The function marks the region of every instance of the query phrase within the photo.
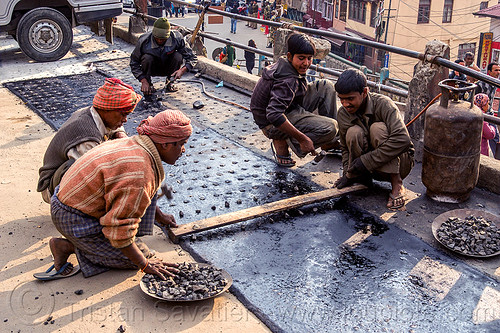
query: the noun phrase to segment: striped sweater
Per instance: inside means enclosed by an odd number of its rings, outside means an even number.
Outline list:
[[[164,178],[164,172],[161,160],[155,145],[148,136],[139,135],[124,139],[108,141],[91,150],[76,161],[65,174],[60,184],[58,195],[60,202],[98,219],[102,227],[102,231],[113,247],[120,248],[128,246],[133,242],[141,219]]]

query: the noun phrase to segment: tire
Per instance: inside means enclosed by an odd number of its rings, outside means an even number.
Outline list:
[[[214,49],[212,53],[212,58],[214,61],[218,61],[219,59],[219,54],[223,51],[223,47],[219,47],[215,49]]]
[[[16,38],[21,49],[26,55],[36,61],[43,62],[56,61],[66,55],[72,45],[73,37],[72,28],[70,23],[66,17],[58,11],[47,7],[40,7],[32,10],[25,14],[18,23],[16,34]]]

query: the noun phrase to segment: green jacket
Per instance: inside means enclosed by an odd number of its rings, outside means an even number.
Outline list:
[[[225,63],[223,63],[229,66],[232,67],[236,56],[235,55],[235,50],[233,46],[229,45],[227,45],[223,50],[224,54],[227,54],[227,59]]]
[[[366,104],[364,111],[360,109],[354,114],[349,114],[343,106],[339,108],[337,122],[338,120],[340,140],[342,151],[342,160],[344,171],[347,170],[349,161],[349,153],[346,143],[346,136],[347,130],[352,126],[357,125],[363,128],[369,143],[369,126],[375,122],[383,122],[387,126],[389,133],[389,139],[378,147],[361,156],[361,160],[367,169],[372,171],[386,164],[404,152],[410,150],[414,151],[414,147],[399,110],[393,101],[388,97],[380,94],[372,93],[368,93]],[[355,114],[362,114],[363,121]]]

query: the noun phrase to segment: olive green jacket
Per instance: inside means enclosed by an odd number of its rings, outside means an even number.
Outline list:
[[[398,109],[394,102],[388,97],[380,94],[372,93],[368,93],[364,110],[360,109],[354,114],[349,114],[343,106],[339,108],[337,122],[338,120],[340,140],[342,151],[342,160],[344,172],[347,170],[349,162],[349,153],[346,143],[346,134],[348,129],[352,126],[357,125],[361,127],[364,131],[369,143],[370,143],[369,132],[369,127],[375,122],[383,122],[387,126],[389,133],[389,139],[378,147],[376,149],[370,148],[370,151],[361,156],[361,160],[366,168],[370,171],[375,170],[391,161],[402,153],[410,150],[414,151],[414,147],[406,127]],[[363,122],[356,114],[362,114]]]

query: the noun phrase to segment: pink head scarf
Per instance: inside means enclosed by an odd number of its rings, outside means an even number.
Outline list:
[[[192,134],[192,128],[190,119],[184,115],[181,111],[175,110],[165,110],[152,117],[150,116],[146,119],[141,121],[140,125],[137,128],[137,132],[141,135],[148,135],[154,142],[159,144],[177,142],[187,138]]]
[[[474,104],[477,106],[484,112],[483,110],[484,106],[489,104],[489,99],[487,95],[483,93],[479,93],[474,96]]]

